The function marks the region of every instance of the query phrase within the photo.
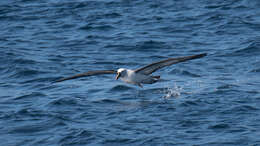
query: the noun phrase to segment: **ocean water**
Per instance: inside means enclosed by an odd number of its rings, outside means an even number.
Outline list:
[[[254,0],[173,0],[157,1],[139,0],[71,0],[1,0],[0,6],[0,145],[12,146],[65,145],[109,145],[113,146],[130,145],[215,145],[256,146],[260,144],[260,1]],[[150,85],[145,85],[141,88],[115,80],[113,75],[105,75],[88,77],[54,84],[52,82],[60,78],[92,70],[103,69],[116,69],[122,67],[135,69],[156,61],[172,57],[192,55],[201,53],[208,53],[207,57],[178,64],[157,71],[154,75],[160,75],[165,81]]]

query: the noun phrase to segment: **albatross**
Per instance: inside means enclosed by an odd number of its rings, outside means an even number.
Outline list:
[[[190,60],[201,58],[207,55],[206,53],[202,53],[204,54],[200,54],[189,56],[180,57],[174,58],[169,58],[161,61],[155,62],[140,68],[133,70],[132,69],[120,68],[117,70],[99,70],[84,72],[86,73],[77,74],[73,76],[62,78],[54,82],[60,82],[73,79],[90,76],[106,74],[115,74],[116,76],[116,80],[120,79],[125,82],[127,83],[136,85],[142,88],[144,86],[141,84],[152,84],[157,82],[160,78],[160,76],[153,76],[152,73],[164,67],[183,62]]]

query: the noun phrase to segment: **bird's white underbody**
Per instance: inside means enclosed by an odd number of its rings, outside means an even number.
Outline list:
[[[149,75],[145,75],[140,73],[136,73],[135,71],[130,69],[121,68],[117,70],[117,78],[115,79],[119,79],[118,78],[127,83],[137,85],[140,87],[143,87],[142,84],[152,84],[158,81],[159,78],[158,77],[154,77]]]

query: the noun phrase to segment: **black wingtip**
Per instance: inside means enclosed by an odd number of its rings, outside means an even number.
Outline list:
[[[203,54],[199,54],[196,56],[201,57],[207,56],[207,53],[201,53]]]
[[[190,56],[182,57],[178,58],[178,62],[182,62],[190,60],[197,59],[204,57],[208,54],[206,53],[201,53],[203,54],[199,54]]]
[[[64,81],[63,79],[65,78],[60,78],[51,82],[53,84],[58,83]]]
[[[195,59],[200,58],[207,56],[207,53],[204,53],[200,54],[191,56],[190,55],[191,59]]]
[[[57,83],[62,82],[68,80],[76,78],[74,77],[76,76],[71,76],[73,77],[61,78],[57,80],[53,81],[53,83]]]
[[[64,81],[64,79],[63,78],[53,81],[53,83],[58,83]]]

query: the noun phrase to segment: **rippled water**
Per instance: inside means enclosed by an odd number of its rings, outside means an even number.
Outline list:
[[[88,144],[97,145],[251,145],[260,145],[260,107],[260,2],[256,0],[168,0],[164,1],[124,0],[99,0],[95,1],[81,0],[70,1],[66,0],[12,0],[0,2],[0,103],[0,145],[84,145]],[[54,80],[79,73],[98,69],[137,68],[152,62],[172,57],[191,55],[206,52],[208,56],[200,59],[178,64],[161,70],[155,73],[167,80],[151,85],[145,85],[143,89],[114,80],[114,76],[108,75],[78,79],[55,84],[51,84]]]

